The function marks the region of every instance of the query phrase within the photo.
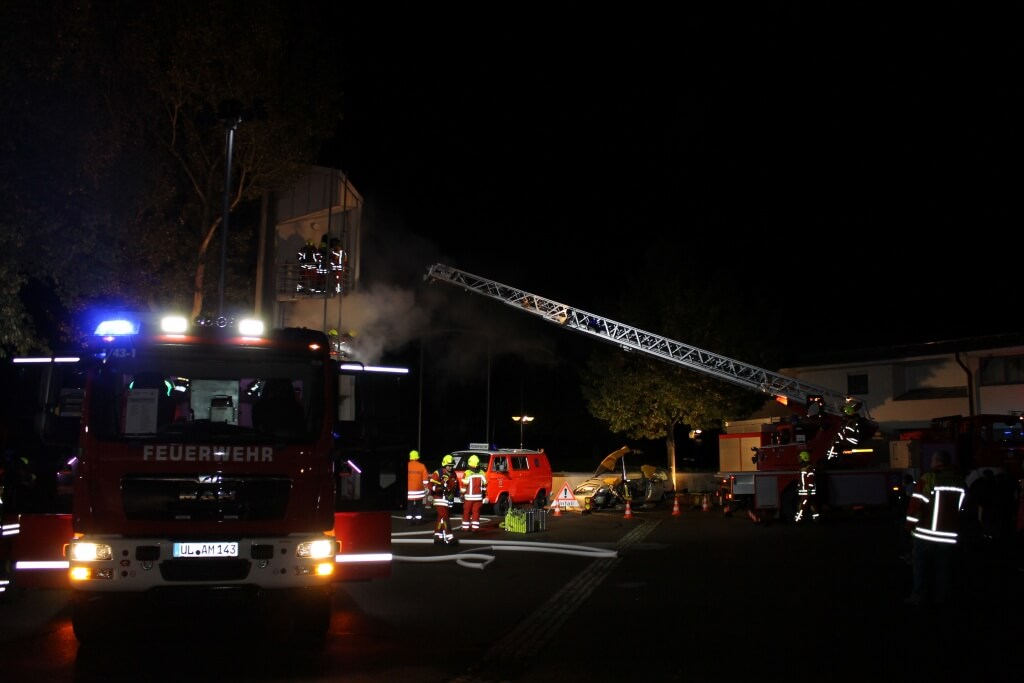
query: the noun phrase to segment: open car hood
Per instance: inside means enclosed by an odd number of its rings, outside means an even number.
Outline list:
[[[621,474],[621,466],[619,462],[626,454],[631,453],[642,455],[642,451],[633,449],[627,446],[623,446],[609,454],[603,459],[593,475],[596,478],[602,478],[611,473],[617,473]]]

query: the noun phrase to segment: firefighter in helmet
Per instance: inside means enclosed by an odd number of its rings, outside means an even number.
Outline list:
[[[912,593],[905,602],[911,605],[931,604],[940,605],[953,599],[957,580],[956,569],[957,547],[965,499],[967,494],[965,480],[953,465],[950,453],[940,450],[932,454],[931,469],[916,482],[907,510],[905,527],[913,537],[912,557],[913,583]]]
[[[851,398],[846,400],[846,402],[843,408],[843,414],[848,417],[853,417],[858,415],[863,406],[863,402],[857,399]]]
[[[331,285],[335,293],[342,293],[343,272],[346,260],[344,251],[339,238],[332,238],[330,241],[330,269],[332,273],[331,278]]]
[[[450,515],[450,509],[453,505],[456,494],[459,488],[458,479],[454,471],[454,458],[450,453],[442,458],[441,466],[430,475],[429,482],[434,501],[434,507],[437,513],[437,520],[434,535],[434,544],[456,545],[457,543],[451,528]]]
[[[321,238],[319,246],[314,252],[315,274],[315,291],[319,293],[326,292],[328,288],[328,277],[331,271],[331,258],[328,240],[327,236],[325,235]]]
[[[330,357],[337,359],[340,357],[340,343],[338,331],[332,328],[328,332],[329,347]]]
[[[463,475],[461,491],[463,503],[462,522],[463,529],[468,529],[471,534],[480,530],[480,515],[486,493],[487,481],[485,469],[480,466],[480,458],[474,454],[468,457],[467,468]]]
[[[810,451],[803,450],[799,452],[800,468],[800,481],[798,490],[799,504],[794,521],[798,523],[817,520],[819,516],[819,511],[817,501],[817,491],[814,468],[811,463]]]
[[[873,436],[874,426],[872,422],[860,413],[864,403],[857,399],[848,399],[843,408],[843,426],[838,436],[844,444],[841,449],[846,450],[847,446],[856,447]]]
[[[409,451],[409,460],[407,468],[407,511],[406,518],[410,525],[417,525],[423,522],[424,506],[427,497],[430,477],[426,467],[420,460],[420,454],[416,449]]]
[[[311,292],[315,283],[316,275],[316,263],[315,259],[316,249],[312,240],[307,240],[304,245],[297,254],[298,262],[300,270],[300,282],[295,289],[299,292]]]

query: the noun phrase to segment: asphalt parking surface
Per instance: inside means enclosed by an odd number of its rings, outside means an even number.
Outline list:
[[[457,528],[458,547],[434,546],[431,523],[411,528],[397,510],[392,518],[394,560],[390,579],[344,585],[337,595],[327,647],[322,653],[298,655],[276,646],[258,648],[243,634],[215,626],[202,640],[183,632],[165,643],[147,639],[86,656],[73,640],[63,592],[36,592],[0,605],[0,681],[136,680],[141,670],[154,680],[179,680],[182,662],[192,663],[192,680],[340,681],[362,683],[392,679],[410,683],[496,683],[504,681],[602,680],[712,681],[750,677],[816,681],[852,681],[1000,676],[1015,665],[1020,636],[1015,624],[1021,602],[1024,572],[988,547],[964,547],[956,605],[942,609],[904,606],[910,583],[910,567],[901,560],[896,521],[880,515],[845,516],[812,526],[785,524],[754,525],[744,516],[685,507],[676,515],[666,508],[636,511],[628,518],[620,511],[547,513],[544,530],[514,534],[489,517],[482,532],[473,536]]]

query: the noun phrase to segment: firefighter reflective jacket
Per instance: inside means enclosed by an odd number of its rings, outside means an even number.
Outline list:
[[[459,488],[458,479],[454,471],[448,472],[444,466],[430,474],[431,493],[434,497],[434,507],[447,507],[454,501],[455,495]]]
[[[407,500],[422,500],[426,498],[429,480],[429,474],[425,465],[420,460],[410,460],[408,463]]]
[[[467,469],[464,474],[462,480],[462,496],[464,501],[482,501],[486,492],[487,480],[484,469]]]
[[[816,494],[816,474],[814,468],[810,465],[804,465],[800,470],[800,483],[798,489],[798,495],[802,497],[814,497]]]
[[[316,267],[315,259],[316,249],[311,241],[307,241],[303,247],[298,251],[297,255],[300,268],[307,269],[315,269]]]
[[[918,481],[909,503],[906,519],[906,528],[912,532],[914,537],[925,541],[952,544],[957,544],[960,521],[960,513],[963,507],[966,493],[964,479],[953,470],[942,467],[927,473]]]

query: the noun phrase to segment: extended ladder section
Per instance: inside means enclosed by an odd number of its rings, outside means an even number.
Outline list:
[[[807,383],[692,346],[579,309],[442,264],[433,264],[424,278],[429,281],[439,281],[461,286],[466,290],[495,299],[556,324],[619,346],[625,350],[636,350],[662,360],[774,397],[783,397],[807,407],[811,396],[821,396],[825,411],[839,415],[843,413],[846,397],[827,388]]]

